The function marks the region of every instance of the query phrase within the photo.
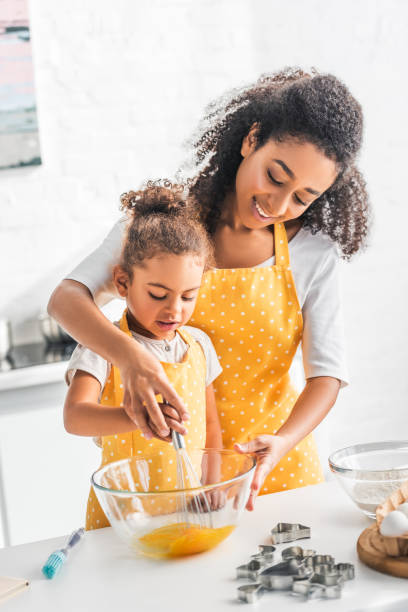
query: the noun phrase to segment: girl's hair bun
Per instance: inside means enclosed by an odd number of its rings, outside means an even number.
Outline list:
[[[185,186],[181,184],[173,184],[167,180],[146,182],[145,188],[138,191],[130,191],[123,194],[120,198],[122,210],[126,210],[129,217],[129,222],[127,226],[127,235],[123,247],[121,264],[132,279],[133,267],[142,265],[145,260],[150,259],[158,255],[181,255],[190,254],[203,258],[208,266],[212,261],[212,245],[205,229],[199,219],[196,205],[192,199],[185,200],[184,196]]]
[[[150,181],[148,182],[145,189],[137,191],[130,191],[120,195],[121,209],[130,211],[134,215],[141,217],[156,214],[178,215],[186,212],[186,202],[184,198],[184,186],[179,184],[172,184],[170,181],[165,180],[156,182]]]

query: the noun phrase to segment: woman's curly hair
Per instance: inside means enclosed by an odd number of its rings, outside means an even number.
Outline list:
[[[199,206],[201,217],[210,234],[214,233],[220,218],[224,199],[227,193],[235,188],[235,177],[242,158],[240,151],[243,139],[254,125],[256,126],[256,147],[261,147],[270,139],[281,141],[288,137],[314,144],[327,156],[335,161],[338,168],[338,175],[332,186],[310,206],[300,218],[305,228],[309,228],[312,234],[322,231],[338,244],[344,258],[348,259],[364,245],[368,231],[370,211],[365,182],[354,162],[361,145],[363,121],[361,107],[342,82],[332,75],[319,74],[315,70],[307,73],[298,68],[287,68],[279,72],[263,76],[252,86],[239,90],[234,90],[226,103],[225,96],[211,104],[207,109],[200,133],[194,142],[194,163],[199,169],[198,175],[190,182],[190,194]]]

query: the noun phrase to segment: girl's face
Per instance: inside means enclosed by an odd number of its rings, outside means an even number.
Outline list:
[[[129,316],[129,324],[131,329],[144,335],[156,339],[172,339],[178,327],[187,323],[193,312],[196,300],[201,283],[204,267],[204,259],[192,254],[182,255],[173,255],[163,254],[143,261],[142,265],[134,267],[132,281],[120,265],[114,268],[114,281],[120,295],[126,298]]]
[[[254,129],[252,129],[244,140],[241,149],[243,159],[237,171],[235,197],[233,201],[233,218],[249,229],[258,229],[275,223],[289,221],[301,216],[310,205],[325,191],[329,188],[336,178],[337,170],[335,162],[322,153],[315,145],[307,142],[303,143],[289,138],[281,142],[270,140],[257,150]]]

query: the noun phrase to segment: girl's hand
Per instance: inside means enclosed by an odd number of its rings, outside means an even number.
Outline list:
[[[184,435],[187,431],[181,422],[189,420],[189,415],[182,401],[171,385],[158,359],[139,344],[131,340],[127,346],[127,350],[123,352],[123,356],[116,364],[119,368],[124,389],[123,407],[127,415],[141,431],[147,440],[154,436],[164,439],[168,439],[170,432],[169,426],[156,398],[156,394],[161,394],[165,401],[173,407],[177,414],[177,419],[172,419],[172,426],[175,430]]]
[[[253,511],[255,499],[259,492],[265,479],[268,475],[281,459],[290,449],[287,439],[282,436],[276,435],[262,435],[257,437],[245,444],[235,444],[234,449],[239,452],[253,454],[257,461],[255,473],[252,482],[250,495],[245,509]]]
[[[227,500],[227,496],[225,491],[220,490],[211,490],[205,493],[208,501],[209,507],[211,511],[216,511],[222,509],[225,505]]]
[[[221,480],[222,473],[221,466],[221,457],[218,450],[207,450],[207,452],[204,456],[202,462],[202,469],[201,480],[203,485],[217,485]],[[213,511],[218,510],[225,506],[226,500],[226,495],[225,491],[216,488],[205,492],[209,507]]]
[[[168,404],[159,402],[159,406],[163,413],[166,423],[169,428],[169,434],[164,438],[158,434],[155,424],[149,419],[148,424],[153,433],[154,437],[155,437],[163,441],[172,442],[171,430],[174,429],[178,431],[184,435],[188,431],[180,421],[177,411]]]
[[[197,512],[197,508],[196,504],[198,503],[200,508],[200,513],[204,514],[210,511],[216,511],[222,509],[226,504],[227,499],[227,495],[225,491],[221,491],[217,489],[206,491],[197,496],[196,500],[192,497],[188,502],[188,507],[191,513]]]

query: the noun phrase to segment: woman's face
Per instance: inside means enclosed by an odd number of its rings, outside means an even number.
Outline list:
[[[281,142],[270,140],[264,145],[256,150],[255,130],[251,130],[242,143],[241,153],[243,158],[236,175],[236,188],[233,214],[235,219],[248,229],[258,229],[275,223],[289,221],[301,216],[312,203],[329,188],[336,178],[337,170],[335,162],[330,159],[313,144],[289,138]]]

